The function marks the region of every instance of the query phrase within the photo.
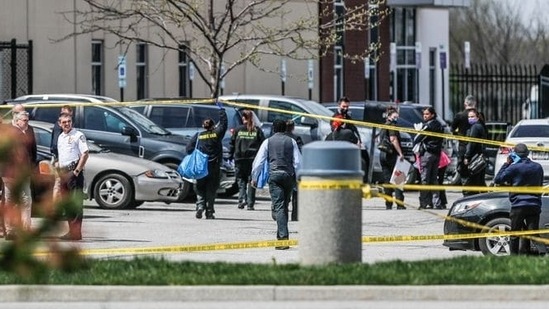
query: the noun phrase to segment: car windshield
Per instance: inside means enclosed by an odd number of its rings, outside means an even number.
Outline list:
[[[534,125],[520,125],[515,128],[512,133],[510,137],[521,138],[525,137],[530,138],[540,137],[547,138],[549,137],[549,125],[536,124]]]
[[[150,134],[161,135],[169,135],[172,133],[159,126],[138,112],[130,108],[124,107],[120,107],[119,110],[121,113],[133,120],[134,123],[142,130]]]

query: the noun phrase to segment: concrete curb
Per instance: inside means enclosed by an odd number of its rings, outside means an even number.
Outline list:
[[[549,301],[549,285],[533,286],[528,285],[508,286],[501,285],[483,286],[458,286],[454,285],[430,286],[108,286],[26,285],[7,285],[0,287],[0,302],[152,302],[158,301],[187,302],[214,301],[380,301],[384,300],[391,301],[405,300],[410,301],[500,301]]]

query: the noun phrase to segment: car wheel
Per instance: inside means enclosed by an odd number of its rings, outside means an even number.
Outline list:
[[[192,188],[193,184],[184,180],[183,179],[183,183],[178,201],[179,202],[183,202],[187,197]],[[179,165],[171,162],[166,162],[162,164],[174,170],[177,170],[178,166]]]
[[[124,209],[130,206],[134,197],[134,191],[128,179],[119,174],[106,174],[98,180],[94,189],[94,199],[101,208],[110,209]]]
[[[481,238],[478,239],[480,249],[484,255],[505,256],[510,255],[510,236],[491,236],[493,237]],[[510,231],[511,222],[509,218],[497,218],[490,221],[486,224],[486,228],[482,230],[483,233],[492,232],[505,232]]]

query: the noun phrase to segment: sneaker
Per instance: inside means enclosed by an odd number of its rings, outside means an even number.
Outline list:
[[[256,209],[252,206],[248,206],[247,209],[247,210],[252,211]]]
[[[215,219],[215,216],[212,214],[207,214],[206,217],[206,219]]]
[[[239,202],[238,205],[238,209],[244,209],[247,204],[245,203],[247,202]]]
[[[196,216],[197,219],[201,219],[202,218],[203,210],[204,209],[199,209],[198,211],[197,209]]]

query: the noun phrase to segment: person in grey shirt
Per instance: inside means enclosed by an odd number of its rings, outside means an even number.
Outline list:
[[[269,177],[268,184],[271,197],[273,217],[277,223],[277,240],[289,240],[288,221],[288,207],[292,192],[296,183],[296,170],[300,167],[301,155],[297,142],[286,134],[286,121],[277,118],[273,122],[273,135],[262,143],[252,165],[252,185],[257,187],[257,180],[264,164],[267,160],[269,167]],[[276,246],[275,249],[280,250],[284,250],[289,249],[289,246]]]

